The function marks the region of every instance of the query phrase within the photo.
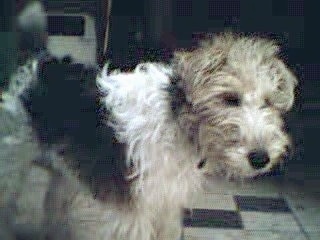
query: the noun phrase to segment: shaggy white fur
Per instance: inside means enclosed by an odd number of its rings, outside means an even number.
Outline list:
[[[131,173],[127,176],[128,180],[132,180],[131,187],[131,200],[127,203],[117,203],[105,205],[102,210],[100,205],[94,204],[94,216],[99,218],[104,223],[98,238],[106,239],[178,239],[181,232],[181,225],[182,209],[201,185],[201,172],[197,170],[197,165],[200,160],[194,148],[190,143],[170,112],[169,96],[165,88],[170,82],[169,77],[172,71],[164,66],[156,64],[141,64],[131,73],[122,73],[107,75],[104,71],[97,79],[100,89],[106,93],[106,97],[102,100],[111,112],[112,118],[110,123],[116,131],[118,140],[127,144],[127,161],[128,167],[133,166]],[[91,196],[76,196],[77,205],[74,214],[84,214],[80,218],[85,217],[89,209],[85,207],[79,209],[79,204],[84,204],[89,200],[94,201]],[[90,236],[98,230],[94,228]],[[80,229],[76,226],[78,235]]]
[[[26,112],[20,99],[20,96],[24,94],[27,88],[29,88],[37,79],[37,74],[38,62],[35,60],[30,60],[24,66],[19,66],[17,70],[10,79],[9,86],[7,91],[3,92],[1,97],[3,102],[4,103],[0,106],[5,109],[12,114],[18,116],[16,117],[22,118],[26,120],[25,112]]]

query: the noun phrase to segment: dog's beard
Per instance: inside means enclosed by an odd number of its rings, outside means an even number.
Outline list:
[[[258,112],[251,125],[246,116],[241,110],[233,110],[233,116],[221,114],[215,119],[211,117],[211,122],[204,122],[198,126],[198,131],[199,135],[193,136],[194,144],[198,145],[199,150],[202,159],[207,159],[208,164],[207,167],[208,172],[212,171],[211,174],[214,174],[216,168],[220,172],[224,172],[227,176],[243,178],[252,177],[266,173],[278,165],[281,165],[287,155],[287,150],[290,145],[290,140],[288,134],[282,130],[282,120],[279,115],[273,114],[268,117],[262,117],[268,114]],[[265,152],[268,162],[260,166],[251,160],[249,155],[256,152]]]

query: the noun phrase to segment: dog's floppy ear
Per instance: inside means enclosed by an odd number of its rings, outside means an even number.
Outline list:
[[[296,77],[281,60],[277,59],[278,60],[274,61],[270,68],[270,70],[271,74],[274,79],[275,83],[275,88],[272,94],[269,98],[268,101],[273,105],[279,109],[284,112],[286,112],[291,109],[292,106],[294,101],[294,90],[298,83],[298,81]]]

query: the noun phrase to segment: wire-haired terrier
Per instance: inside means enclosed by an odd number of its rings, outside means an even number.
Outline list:
[[[40,199],[33,198],[30,204],[36,204],[43,207],[41,226],[45,230],[40,236],[52,239],[129,239],[133,240],[178,239],[182,231],[181,221],[183,209],[201,187],[206,175],[224,174],[229,178],[243,178],[254,177],[268,172],[283,161],[290,145],[290,138],[284,130],[283,114],[292,108],[297,79],[278,56],[279,47],[272,41],[263,38],[240,36],[227,32],[204,42],[194,50],[176,52],[171,64],[151,63],[140,64],[131,72],[108,72],[107,66],[97,75],[98,102],[95,93],[86,91],[78,95],[74,94],[73,84],[67,81],[52,80],[35,81],[23,97],[23,102],[30,115],[40,141],[56,146],[63,142],[64,152],[46,165],[42,163],[31,164],[31,169],[42,169],[49,172],[44,178],[49,178],[44,197]],[[27,194],[20,194],[20,202],[27,198]],[[40,176],[32,186],[44,179]]]

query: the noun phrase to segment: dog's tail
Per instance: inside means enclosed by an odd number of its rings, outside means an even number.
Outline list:
[[[17,14],[16,21],[16,25],[18,48],[18,56],[16,64],[19,66],[10,77],[9,83],[1,95],[1,108],[2,108],[14,114],[23,112],[20,101],[21,95],[25,93],[32,83],[37,78],[38,64],[37,59],[43,58],[42,55],[46,55],[47,33],[47,19],[44,7],[40,1],[31,1]]]
[[[19,50],[20,54],[20,63],[24,63],[25,59],[29,58],[35,54],[38,54],[42,52],[46,49],[47,41],[47,18],[45,10],[43,4],[39,1],[32,1],[18,14],[17,19],[18,43]]]
[[[47,25],[47,21],[45,12],[44,7],[39,1],[32,1],[22,10],[18,17],[18,24],[22,29],[32,31],[41,31],[45,30]]]

